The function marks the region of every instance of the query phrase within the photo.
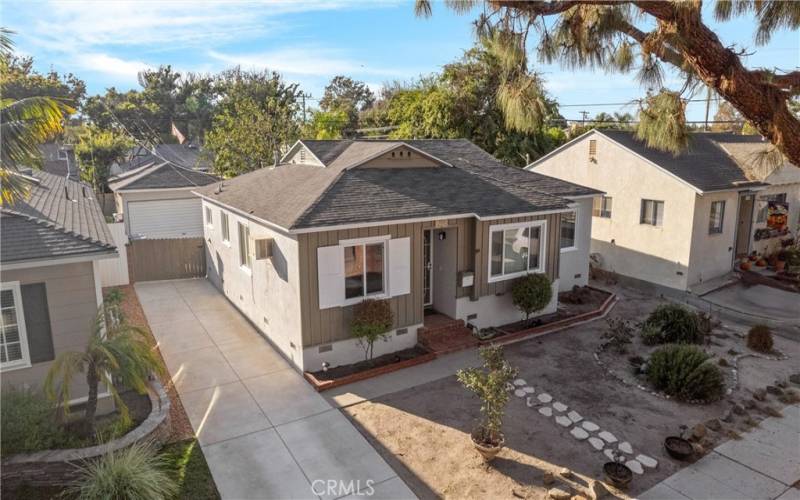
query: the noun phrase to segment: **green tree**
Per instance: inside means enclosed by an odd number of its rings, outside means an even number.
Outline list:
[[[108,181],[110,174],[110,169],[113,164],[123,161],[130,150],[134,145],[134,141],[128,136],[113,130],[104,130],[90,125],[79,136],[79,140],[74,149],[80,172],[81,178],[85,181],[91,183],[96,193],[101,197],[104,206],[106,202],[106,194],[109,190]]]
[[[353,79],[339,74],[333,78],[329,84],[325,87],[323,96],[320,102],[321,110],[327,112],[340,112],[345,114],[346,122],[342,128],[343,133],[350,135],[358,128],[359,114],[372,106],[375,100],[375,95],[365,83]]]
[[[0,94],[3,99],[19,100],[31,97],[47,97],[56,99],[73,108],[79,108],[85,96],[86,90],[85,82],[71,73],[64,75],[52,70],[44,74],[37,72],[33,67],[34,60],[30,57],[18,57],[11,55],[0,60]]]
[[[83,373],[88,386],[88,397],[85,409],[85,422],[90,433],[94,434],[99,387],[101,383],[107,388],[113,397],[124,423],[129,422],[128,410],[117,389],[115,380],[123,387],[131,388],[142,394],[146,392],[149,376],[154,372],[159,373],[163,370],[156,353],[147,341],[142,330],[129,324],[117,313],[118,307],[112,300],[100,307],[93,324],[88,343],[84,351],[65,351],[59,354],[51,366],[44,383],[45,393],[52,399],[60,401],[66,413],[70,399],[70,384],[77,373]]]
[[[746,68],[743,62],[744,55],[722,41],[702,17],[702,2],[625,0],[610,3],[606,0],[586,0],[539,2],[521,2],[514,0],[460,0],[446,3],[457,12],[466,13],[475,5],[484,4],[485,9],[476,22],[478,34],[486,38],[494,38],[498,33],[508,33],[501,47],[504,60],[524,69],[528,48],[535,47],[540,60],[549,63],[558,61],[568,68],[598,68],[606,71],[635,72],[644,85],[660,93],[664,84],[662,63],[676,68],[685,78],[684,91],[691,92],[699,81],[708,86],[735,108],[795,164],[800,164],[800,119],[789,110],[788,102],[800,92],[800,70],[785,72],[760,68]],[[651,145],[673,152],[679,152],[686,144],[684,97],[680,93],[666,91],[655,97],[643,99],[640,119],[649,123],[639,134]],[[715,18],[723,22],[736,16],[753,15],[755,22],[755,43],[764,45],[776,30],[787,28],[797,30],[800,26],[800,2],[740,0],[721,0],[715,3]],[[536,106],[526,106],[526,77],[511,76],[511,86],[521,91],[506,93],[504,111],[510,125],[524,130],[541,120],[540,111]],[[432,1],[416,0],[415,11],[422,16],[432,15]]]
[[[348,120],[346,112],[341,110],[327,111],[320,110],[313,113],[311,120],[304,128],[304,137],[322,140],[340,139],[344,137],[345,130],[347,126]]]
[[[237,68],[223,73],[217,80],[222,97],[218,105],[218,112],[213,121],[213,127],[206,136],[206,147],[213,156],[215,172],[224,176],[233,176],[260,168],[272,165],[281,148],[295,141],[300,135],[300,125],[297,117],[299,109],[297,85],[286,83],[277,72],[247,72]]]

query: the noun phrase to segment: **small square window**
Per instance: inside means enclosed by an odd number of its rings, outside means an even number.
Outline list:
[[[596,217],[607,218],[611,218],[612,208],[612,197],[603,196],[601,197],[595,197],[593,201],[593,216]]]
[[[663,222],[664,202],[662,201],[643,199],[641,203],[640,220],[640,224],[643,224],[655,226],[662,226]]]

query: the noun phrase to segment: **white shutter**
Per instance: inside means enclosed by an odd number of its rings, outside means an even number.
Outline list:
[[[345,299],[344,272],[344,256],[343,247],[339,246],[329,246],[317,248],[318,260],[318,278],[319,308],[324,309],[342,305]]]
[[[388,254],[389,258],[389,296],[395,296],[402,295],[410,293],[410,283],[411,279],[410,264],[410,237],[389,240],[389,250]]]

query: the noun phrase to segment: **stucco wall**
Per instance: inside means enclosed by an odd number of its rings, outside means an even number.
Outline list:
[[[214,226],[204,225],[204,238],[206,242],[207,277],[260,331],[298,367],[302,370],[302,355],[299,271],[297,258],[298,252],[297,239],[269,228],[203,200],[203,212],[207,206],[212,207]],[[251,239],[272,238],[273,257],[261,260],[252,259],[252,268],[250,272],[243,270],[239,263],[238,228],[239,221],[249,225]],[[229,218],[230,243],[223,243],[220,210],[226,210]]]
[[[718,193],[709,193],[702,195],[697,195],[695,199],[695,212],[693,221],[692,242],[688,281],[689,286],[718,277],[730,272],[734,255],[734,243],[737,221],[739,193],[729,191]],[[709,234],[709,230],[711,206],[715,201],[725,201],[722,233]]]
[[[559,281],[560,291],[569,291],[575,286],[584,286],[588,284],[589,270],[589,256],[591,244],[592,214],[593,198],[576,199],[577,208],[575,238],[575,248],[571,250],[561,250],[559,262]]]

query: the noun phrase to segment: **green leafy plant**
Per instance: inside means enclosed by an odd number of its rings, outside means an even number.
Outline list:
[[[699,344],[703,342],[703,336],[700,323],[696,314],[682,306],[677,304],[661,304],[646,319],[642,326],[643,342],[652,344],[665,343],[692,344]]]
[[[529,321],[532,314],[545,308],[550,302],[552,298],[552,290],[551,283],[545,274],[530,274],[516,281],[512,287],[511,291],[513,304],[524,313],[526,322]]]
[[[146,443],[135,443],[129,447],[109,453],[95,461],[86,463],[78,468],[77,481],[67,489],[67,494],[71,494],[82,500],[99,500],[104,499],[127,500],[164,500],[173,498],[178,491],[177,485],[168,473],[166,460],[155,452],[151,446]]]
[[[130,419],[127,408],[114,383],[115,379],[125,387],[131,388],[142,394],[146,392],[148,379],[152,372],[160,373],[163,369],[155,352],[146,339],[142,330],[112,318],[112,305],[101,306],[95,318],[87,347],[84,351],[67,351],[60,353],[51,366],[44,383],[45,392],[51,399],[60,401],[65,412],[69,412],[70,387],[73,377],[78,373],[84,373],[88,386],[88,396],[85,409],[85,422],[88,434],[94,434],[99,385],[102,383],[109,391],[114,399],[120,413],[121,425],[126,425]]]
[[[746,342],[747,340],[747,345],[750,349],[761,352],[770,352],[773,348],[773,341],[772,332],[769,326],[763,324],[759,324],[752,327],[748,332]]]
[[[670,344],[660,348],[653,353],[647,365],[647,378],[655,388],[683,400],[694,400],[699,399],[712,400],[721,396],[724,389],[724,383],[722,373],[718,366],[709,361],[710,357],[700,349],[691,345]]]
[[[3,434],[0,446],[4,457],[13,454],[60,447],[66,438],[62,429],[55,420],[55,405],[41,393],[30,389],[10,388],[2,391],[0,398],[0,425]]]
[[[498,445],[502,440],[502,421],[505,409],[510,396],[506,386],[517,376],[518,370],[514,368],[505,360],[502,347],[498,346],[489,346],[481,349],[479,354],[484,363],[482,368],[470,368],[457,371],[457,378],[463,386],[477,395],[482,401],[481,411],[483,419],[473,435],[477,442],[494,446]]]
[[[620,318],[610,318],[606,319],[607,327],[601,338],[608,339],[605,344],[615,349],[616,353],[623,354],[626,350],[626,345],[631,343],[634,335],[634,328],[630,321]]]
[[[374,344],[377,340],[388,338],[387,333],[393,325],[394,317],[388,300],[382,299],[366,299],[354,307],[354,316],[351,325],[351,334],[358,340],[359,344],[365,351],[365,360],[372,360],[374,351]]]

